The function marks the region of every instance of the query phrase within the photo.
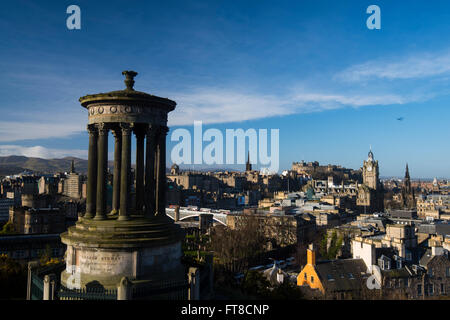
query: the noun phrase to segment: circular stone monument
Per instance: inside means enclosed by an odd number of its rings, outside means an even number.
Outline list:
[[[117,289],[122,278],[127,277],[133,281],[150,283],[168,280],[179,280],[184,279],[185,274],[181,259],[182,252],[181,243],[184,233],[165,213],[166,195],[166,155],[167,113],[175,109],[175,101],[133,90],[134,78],[138,73],[124,70],[126,89],[112,92],[89,95],[80,98],[81,105],[88,110],[88,120],[89,144],[86,213],[78,219],[77,223],[61,235],[62,242],[67,245],[66,258],[66,268],[61,277],[61,284],[67,288],[84,289],[91,287],[109,289]],[[106,194],[108,153],[108,134],[111,130],[114,136],[114,162],[112,210],[107,213]],[[136,138],[136,156],[135,181],[132,181],[131,168],[131,140],[133,133]],[[136,197],[130,198],[131,183],[135,183]]]

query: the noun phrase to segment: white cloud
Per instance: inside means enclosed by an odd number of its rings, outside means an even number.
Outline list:
[[[381,59],[375,60],[349,67],[336,75],[334,79],[352,82],[363,81],[373,79],[386,79],[390,80],[399,79],[415,79],[442,75],[445,74],[450,73],[450,52],[443,52],[445,53],[434,54],[424,53],[416,56],[400,57],[393,61],[389,61]]]
[[[193,120],[200,120],[204,123],[215,123],[236,122],[270,117],[290,114],[295,113],[295,110],[290,109],[287,105],[290,101],[271,95],[260,95],[248,94],[212,88],[204,88],[190,93],[178,94],[174,94],[173,98],[177,103],[177,110],[169,115],[169,125],[180,125],[193,124]]]
[[[16,145],[0,145],[0,156],[7,156],[14,155],[30,157],[34,157],[48,159],[64,158],[69,156],[87,159],[88,154],[87,150],[71,149],[56,149],[46,148],[41,146],[37,146],[27,147]]]
[[[382,105],[398,105],[425,100],[436,94],[426,90],[427,95],[421,94],[418,87],[402,93],[394,90],[392,86],[385,88],[367,87],[353,83],[371,79],[405,79],[426,77],[450,73],[450,53],[429,55],[425,54],[416,56],[404,57],[394,61],[375,60],[349,67],[336,75],[334,79],[343,84],[347,82],[352,82],[352,87],[337,89],[333,87],[336,83],[329,82],[321,83],[321,87],[328,86],[326,90],[320,89],[309,82],[307,87],[292,88],[284,94],[271,94],[249,93],[243,90],[220,89],[213,87],[201,87],[191,91],[166,93],[166,95],[177,102],[177,107],[175,111],[169,114],[169,125],[192,125],[195,120],[201,120],[204,124],[237,122],[303,113],[317,112],[347,107],[358,107]],[[0,142],[7,142],[31,139],[42,139],[68,137],[85,131],[86,120],[85,113],[73,113],[69,115],[63,111],[41,119],[45,121],[25,118],[25,122],[13,121],[15,122],[0,121]],[[26,75],[22,75],[23,80],[35,81],[34,77],[28,79]]]
[[[40,121],[34,122],[29,121],[25,122],[20,122],[16,121],[10,122],[4,121],[0,121],[0,142],[13,141],[32,139],[37,139],[58,138],[65,137],[82,132],[87,128],[85,123],[74,120],[66,120],[63,122],[52,119],[52,122],[44,122]]]
[[[422,97],[416,96],[405,96],[394,94],[380,94],[376,95],[366,94],[368,95],[360,94],[333,94],[311,93],[300,92],[292,96],[292,100],[299,103],[302,103],[302,110],[305,111],[320,111],[330,109],[339,108],[345,106],[358,107],[374,105],[383,105],[404,104],[410,102],[419,100]],[[307,106],[313,106],[310,108]]]
[[[343,93],[339,94],[315,92],[311,92],[305,89],[297,89],[288,94],[283,96],[246,94],[233,92],[227,90],[209,89],[205,88],[187,94],[173,95],[178,105],[176,111],[169,114],[169,125],[192,125],[195,120],[200,120],[204,123],[220,123],[235,122],[301,113],[317,112],[346,107],[358,107],[374,105],[382,105],[403,104],[420,100],[424,97],[417,95],[404,96],[396,94],[361,94]]]

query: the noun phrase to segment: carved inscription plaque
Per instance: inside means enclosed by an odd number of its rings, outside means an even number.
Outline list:
[[[132,257],[131,253],[118,252],[90,251],[85,250],[81,251],[78,251],[79,259],[77,259],[77,263],[80,271],[83,274],[99,274],[103,275],[107,274],[114,275],[126,274],[131,272],[132,262]]]

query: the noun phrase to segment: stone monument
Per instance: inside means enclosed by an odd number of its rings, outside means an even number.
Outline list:
[[[166,154],[167,116],[169,112],[174,110],[176,105],[174,101],[134,90],[134,77],[138,74],[133,71],[124,71],[126,88],[122,90],[89,95],[79,98],[80,103],[88,112],[88,125],[89,139],[87,197],[85,214],[79,217],[77,223],[61,235],[62,242],[67,245],[66,258],[66,269],[61,275],[61,282],[66,288],[86,289],[90,286],[109,290],[118,288],[122,278],[149,283],[161,281],[182,279],[185,275],[184,267],[181,263],[183,230],[165,214],[166,194]],[[107,213],[106,194],[109,131],[114,135],[114,161],[112,210]],[[136,138],[136,156],[135,181],[131,181],[131,150],[133,133]],[[132,205],[130,202],[130,185],[135,182],[136,196]]]

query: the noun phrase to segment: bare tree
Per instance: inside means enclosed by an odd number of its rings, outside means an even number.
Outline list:
[[[235,229],[228,228],[223,226],[214,228],[211,233],[211,250],[214,251],[215,256],[218,260],[218,263],[223,266],[225,270],[232,272],[243,272],[248,268],[249,260],[254,257],[263,252],[265,248],[266,240],[263,229],[257,217],[250,215],[242,215],[237,220]]]

